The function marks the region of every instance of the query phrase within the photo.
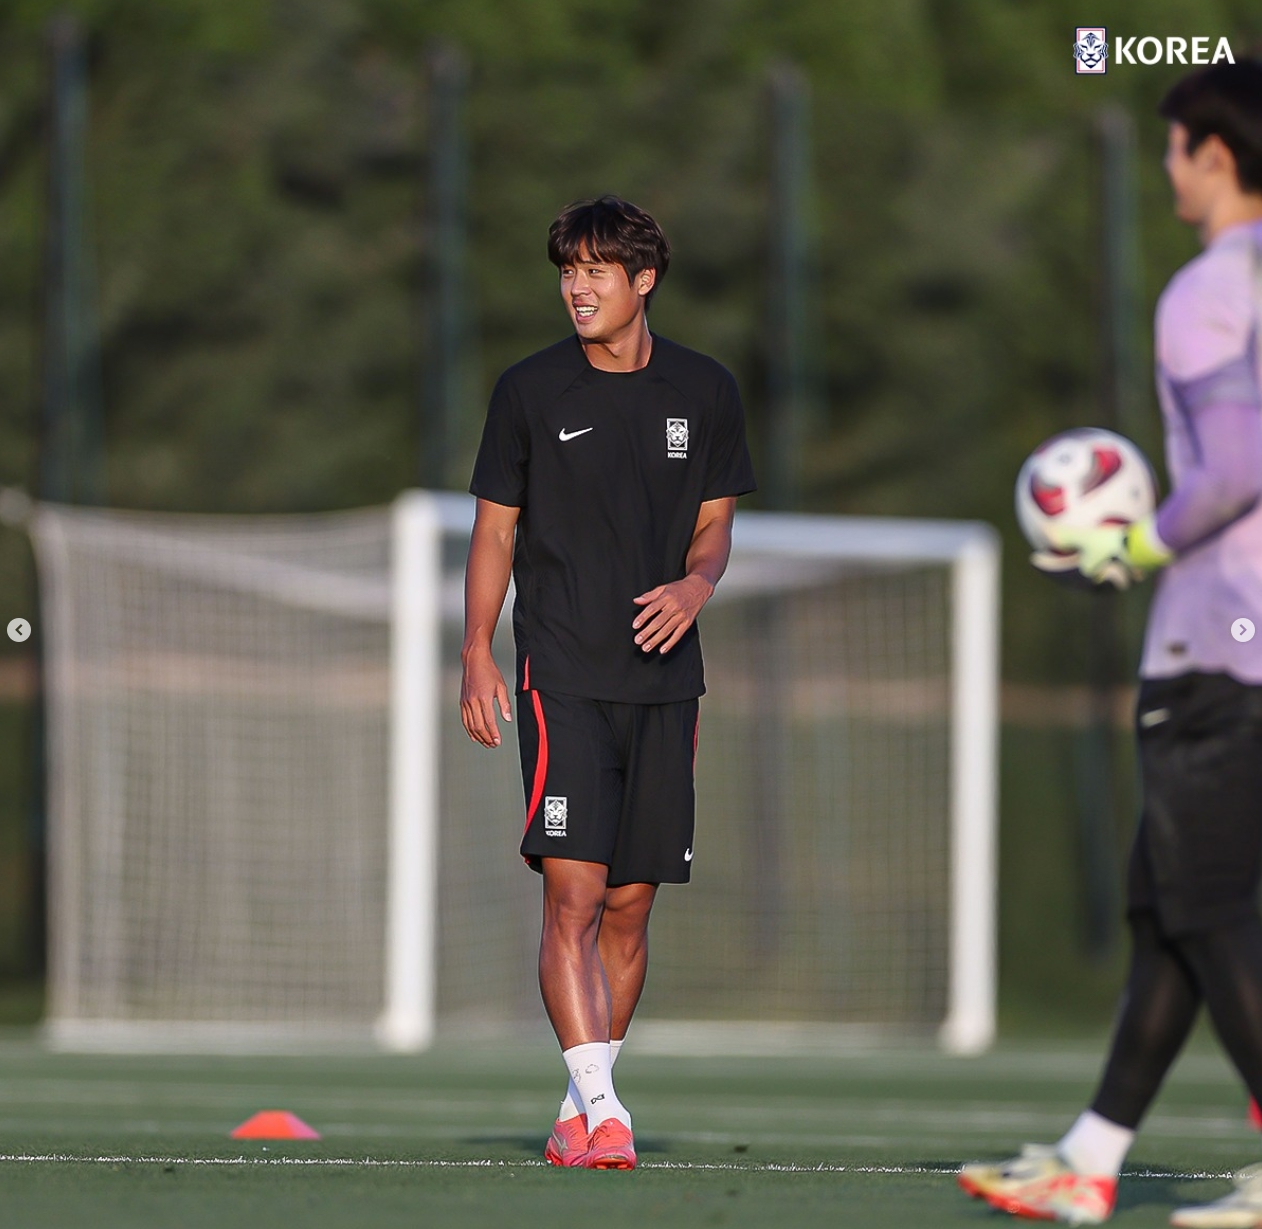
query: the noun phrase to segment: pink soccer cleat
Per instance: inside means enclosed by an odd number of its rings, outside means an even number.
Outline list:
[[[581,1163],[587,1168],[629,1170],[635,1169],[637,1159],[631,1130],[617,1119],[611,1118],[599,1124],[590,1135],[587,1151]]]
[[[557,1118],[545,1148],[544,1157],[549,1164],[560,1167],[575,1167],[583,1165],[588,1151],[589,1141],[585,1117],[580,1114],[564,1120]]]

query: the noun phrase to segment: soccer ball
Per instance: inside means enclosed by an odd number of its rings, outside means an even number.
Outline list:
[[[1109,524],[1129,524],[1151,513],[1158,502],[1155,477],[1143,453],[1130,440],[1105,429],[1082,428],[1065,431],[1045,441],[1027,458],[1018,475],[1015,493],[1016,517],[1027,540],[1036,552],[1065,560],[1064,578],[1079,576],[1073,566],[1073,553],[1058,550],[1048,534],[1057,527],[1084,529]]]

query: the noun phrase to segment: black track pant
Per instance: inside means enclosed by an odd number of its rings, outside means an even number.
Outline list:
[[[1132,961],[1108,1060],[1092,1109],[1112,1122],[1133,1129],[1138,1126],[1190,1032],[1202,1001],[1206,1003],[1215,1031],[1249,1091],[1262,1104],[1262,920],[1256,917],[1215,929],[1171,939],[1162,934],[1155,913],[1142,910],[1131,915]]]
[[[1144,680],[1139,693],[1137,732],[1144,805],[1128,871],[1127,898],[1133,945],[1131,964],[1107,1066],[1092,1108],[1109,1120],[1132,1129],[1138,1125],[1191,1030],[1202,1001],[1227,1052],[1253,1096],[1262,1104],[1262,925],[1256,904],[1262,871],[1262,687],[1242,683],[1227,675],[1191,672],[1175,678]]]

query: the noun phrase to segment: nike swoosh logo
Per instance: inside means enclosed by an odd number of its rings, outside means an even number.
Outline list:
[[[1146,729],[1162,723],[1169,719],[1171,714],[1169,708],[1158,708],[1141,714],[1139,723],[1141,727]]]
[[[693,857],[693,851],[690,847],[684,854],[684,860],[689,863]]]
[[[593,426],[587,428],[571,432],[567,432],[564,428],[559,433],[559,439],[563,442],[565,442],[582,435],[593,430]]]

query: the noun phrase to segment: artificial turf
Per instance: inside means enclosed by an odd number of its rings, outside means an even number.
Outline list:
[[[284,1229],[366,1229],[399,1225],[500,1229],[589,1224],[615,1229],[709,1226],[996,1226],[1005,1220],[956,1191],[952,1172],[962,1160],[1009,1154],[1024,1140],[1053,1140],[1090,1094],[1100,1047],[1001,1047],[986,1058],[956,1061],[926,1050],[898,1049],[842,1056],[680,1059],[625,1052],[619,1064],[619,1090],[634,1112],[642,1167],[632,1174],[551,1170],[538,1160],[562,1082],[557,1056],[545,1047],[443,1046],[422,1057],[229,1058],[48,1055],[29,1040],[10,1040],[0,1049],[0,1222],[13,1226],[122,1227],[280,1226]],[[1123,1227],[1162,1226],[1174,1204],[1216,1196],[1228,1188],[1221,1175],[1258,1157],[1262,1143],[1244,1122],[1245,1095],[1213,1049],[1202,1043],[1181,1062],[1136,1145],[1114,1223]],[[324,1133],[319,1142],[236,1142],[227,1137],[233,1126],[261,1108],[289,1109]]]

